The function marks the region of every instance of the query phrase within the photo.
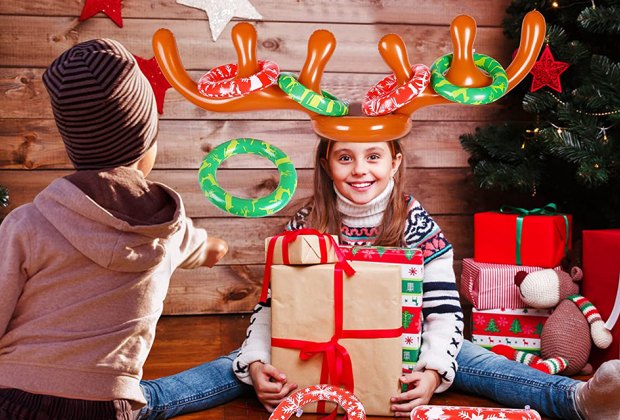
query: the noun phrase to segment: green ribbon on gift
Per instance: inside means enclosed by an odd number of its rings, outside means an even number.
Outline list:
[[[523,218],[526,216],[533,215],[554,216],[559,215],[563,217],[565,222],[565,256],[568,252],[569,242],[569,222],[567,216],[559,212],[555,203],[550,203],[540,208],[535,208],[530,210],[506,205],[500,206],[500,213],[507,214],[517,214],[516,225],[516,265],[522,265],[521,256],[522,229],[523,223]]]

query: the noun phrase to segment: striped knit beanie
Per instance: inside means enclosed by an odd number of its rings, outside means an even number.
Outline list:
[[[131,165],[140,159],[153,143],[156,137],[158,126],[158,118],[155,98],[150,84],[139,68],[135,59],[125,47],[116,41],[108,39],[96,39],[81,43],[64,52],[50,65],[43,75],[43,80],[49,94],[56,123],[70,159],[77,170],[100,169]]]

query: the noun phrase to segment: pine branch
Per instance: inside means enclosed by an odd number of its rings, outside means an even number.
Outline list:
[[[480,188],[503,191],[509,191],[514,190],[521,192],[530,193],[540,182],[540,172],[534,167],[524,164],[516,166],[498,162],[482,161],[477,164],[473,167],[474,174],[479,183]]]
[[[513,123],[477,128],[475,132],[460,136],[462,147],[470,154],[469,163],[481,188],[499,191],[532,193],[561,205],[564,211],[571,212],[583,227],[596,228],[620,227],[620,108],[620,55],[619,50],[620,0],[596,0],[596,8],[587,0],[557,0],[558,5],[553,6],[553,0],[514,0],[507,9],[508,15],[504,22],[504,30],[508,37],[518,39],[524,15],[535,8],[543,14],[547,23],[547,39],[555,60],[567,62],[571,65],[561,76],[561,93],[544,86],[535,92],[527,92],[527,82],[513,92],[516,98],[522,92],[522,108],[531,115],[530,130],[525,130],[526,125]]]
[[[593,33],[602,34],[620,34],[620,7],[608,6],[609,7],[601,6],[594,8],[587,8],[582,11],[578,17],[578,23],[585,29]]]

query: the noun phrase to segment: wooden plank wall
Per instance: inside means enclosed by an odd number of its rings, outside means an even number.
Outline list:
[[[208,112],[197,108],[169,89],[165,102],[165,112],[161,117],[158,160],[151,179],[165,183],[178,190],[184,198],[189,215],[212,234],[228,239],[231,251],[217,268],[176,272],[166,304],[166,314],[248,312],[257,300],[262,278],[263,238],[279,232],[300,201],[310,195],[315,138],[307,116],[300,112],[278,111],[227,114]],[[161,26],[174,32],[184,64],[196,80],[211,67],[237,60],[230,39],[231,22],[217,41],[212,43],[205,12],[177,4],[174,0],[122,0],[123,29],[102,14],[81,23],[77,20],[85,0],[13,0],[0,3],[0,163],[0,184],[10,188],[11,206],[0,211],[0,217],[31,199],[51,181],[72,171],[56,128],[41,77],[46,66],[67,47],[98,36],[119,39],[132,53],[147,58],[152,57],[151,36]],[[364,0],[251,0],[264,19],[255,24],[258,34],[258,57],[276,61],[283,71],[298,72],[303,65],[308,37],[315,29],[328,29],[336,35],[337,47],[326,69],[322,87],[340,97],[359,102],[367,90],[390,71],[377,53],[377,41],[387,33],[398,33],[405,41],[411,62],[430,64],[439,56],[452,51],[449,30],[450,21],[461,13],[474,17],[478,24],[475,50],[493,56],[506,66],[514,47],[503,37],[501,23],[509,0],[447,0]],[[404,142],[409,176],[408,186],[442,226],[455,247],[457,272],[461,272],[459,259],[472,255],[472,212],[495,205],[495,197],[482,197],[472,182],[466,154],[461,148],[457,136],[487,122],[505,119],[513,111],[502,101],[483,107],[449,105],[426,108],[414,114],[413,130]],[[203,155],[216,145],[235,137],[257,137],[273,144],[290,155],[299,173],[299,187],[293,202],[273,217],[258,219],[235,218],[218,210],[201,195],[196,172]],[[277,183],[277,173],[265,159],[246,156],[229,159],[218,173],[223,186],[238,195],[255,197],[267,194]]]

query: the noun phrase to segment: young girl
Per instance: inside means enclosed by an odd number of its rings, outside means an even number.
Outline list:
[[[316,153],[313,197],[294,217],[286,227],[290,230],[309,227],[340,236],[341,243],[353,245],[375,245],[420,248],[424,253],[425,269],[423,300],[424,319],[420,357],[415,372],[402,376],[399,381],[408,385],[408,390],[391,397],[391,408],[397,416],[406,416],[416,406],[428,403],[435,392],[441,392],[453,385],[457,389],[491,398],[506,406],[521,407],[528,405],[546,415],[567,419],[601,419],[620,418],[620,360],[612,361],[603,365],[592,379],[586,383],[560,376],[549,375],[492,353],[463,339],[463,317],[455,284],[452,247],[437,224],[414,197],[404,193],[404,159],[399,141],[371,143],[350,143],[321,140]],[[254,386],[260,402],[271,412],[283,398],[296,388],[296,384],[288,382],[285,374],[270,364],[270,301],[256,306],[247,333],[247,337],[232,366],[239,380]]]

